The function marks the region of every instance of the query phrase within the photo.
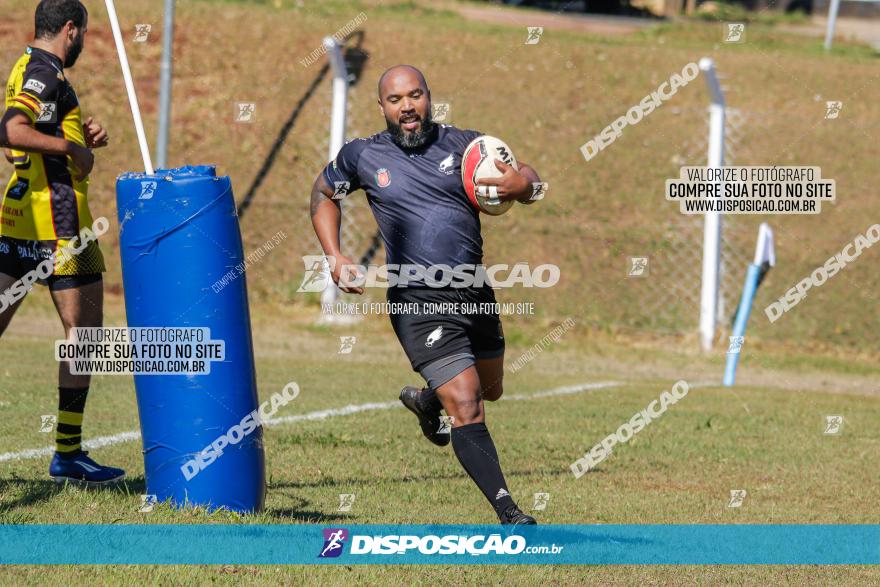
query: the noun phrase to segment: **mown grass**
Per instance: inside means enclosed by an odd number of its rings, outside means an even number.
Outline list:
[[[642,334],[694,332],[697,318],[680,293],[699,290],[700,232],[684,240],[681,214],[663,198],[664,180],[677,175],[681,163],[704,163],[707,95],[702,80],[696,80],[588,163],[577,149],[683,66],[704,56],[714,57],[724,80],[729,105],[745,117],[731,162],[743,165],[821,165],[824,176],[837,179],[838,201],[817,216],[727,217],[725,229],[740,256],[730,267],[729,304],[735,304],[759,221],[769,221],[776,232],[779,263],[758,292],[756,310],[762,309],[869,226],[875,181],[867,158],[878,135],[880,104],[866,97],[877,86],[876,59],[864,45],[842,42],[828,55],[816,39],[788,34],[761,22],[749,23],[745,44],[723,44],[723,22],[675,21],[621,36],[548,29],[538,45],[523,45],[525,30],[467,20],[444,5],[376,2],[218,2],[203,0],[178,6],[173,123],[169,161],[174,165],[212,162],[232,178],[239,199],[245,197],[277,139],[281,146],[241,222],[247,250],[254,250],[280,229],[290,234],[284,253],[271,255],[251,270],[251,296],[276,305],[315,306],[316,298],[294,293],[303,273],[299,256],[318,252],[306,210],[309,188],[326,160],[330,81],[323,79],[287,135],[281,134],[296,105],[319,74],[323,62],[305,66],[300,61],[320,47],[321,39],[365,13],[358,42],[366,55],[361,80],[351,88],[348,136],[365,136],[385,128],[375,104],[375,80],[387,66],[408,61],[425,70],[435,100],[452,102],[452,123],[501,136],[552,185],[553,194],[543,204],[484,221],[486,262],[558,263],[563,274],[560,284],[548,291],[502,291],[502,301],[535,301],[539,319],[560,321],[570,316],[599,328],[625,328]],[[757,310],[749,327],[750,340],[774,346],[796,344],[821,352],[876,353],[880,340],[864,310],[875,305],[878,279],[868,250],[863,258],[817,290],[786,317],[771,325]],[[92,212],[115,218],[114,177],[141,165],[105,14],[100,4],[93,7],[93,27],[79,66],[70,72],[86,113],[104,120],[114,137],[114,149],[100,152],[91,187]],[[127,43],[149,137],[154,137],[160,56],[161,4],[132,0],[119,10],[124,28],[133,30],[134,23],[153,23],[150,43]],[[29,38],[31,15],[5,0],[0,66],[12,64]],[[104,239],[110,292],[120,292],[121,284],[115,232]],[[375,225],[359,194],[352,213],[362,227],[351,254],[359,255]],[[649,279],[637,281],[625,277],[628,256],[649,255],[654,268]],[[235,102],[257,102],[256,124],[233,123]],[[840,119],[824,120],[826,100],[845,102]]]
[[[320,64],[305,66],[299,61],[363,10],[367,15],[362,48],[368,53],[363,80],[352,87],[349,136],[363,136],[384,128],[374,103],[375,79],[387,66],[408,61],[425,70],[436,101],[451,101],[454,124],[502,136],[551,183],[552,195],[543,204],[484,222],[487,262],[559,263],[564,279],[552,290],[500,291],[500,301],[535,301],[536,315],[505,318],[509,359],[515,359],[568,316],[577,326],[504,383],[508,394],[525,394],[580,382],[612,379],[625,383],[620,388],[571,396],[499,403],[487,412],[515,496],[526,504],[534,492],[551,492],[551,505],[539,518],[548,523],[877,522],[873,456],[878,450],[877,333],[873,314],[879,282],[870,251],[772,326],[760,310],[873,223],[875,174],[867,156],[876,142],[880,105],[867,97],[877,84],[876,61],[862,46],[840,43],[830,56],[816,49],[817,41],[783,34],[761,23],[750,23],[745,45],[722,45],[720,24],[691,22],[658,25],[637,34],[610,36],[548,30],[538,45],[524,47],[525,31],[468,21],[440,7],[383,2],[229,2],[178,3],[171,164],[215,162],[242,198],[300,98],[318,74]],[[700,387],[593,473],[574,481],[566,466],[678,379],[718,383],[725,348],[705,357],[696,353],[694,310],[676,299],[671,286],[682,277],[655,271],[645,281],[625,278],[626,256],[647,254],[662,267],[678,246],[662,229],[680,218],[662,197],[663,180],[676,174],[681,161],[701,163],[705,90],[696,81],[588,164],[577,148],[677,70],[704,55],[713,56],[724,74],[730,104],[750,114],[737,164],[816,164],[837,181],[838,201],[815,218],[773,217],[780,263],[760,289],[740,367],[738,388]],[[493,521],[452,456],[425,443],[405,410],[391,410],[267,429],[269,494],[266,513],[251,517],[160,507],[148,515],[137,512],[144,486],[140,445],[131,442],[96,451],[95,457],[127,468],[131,479],[115,491],[56,490],[45,479],[47,458],[0,463],[0,523],[261,523]],[[306,210],[307,191],[326,158],[329,82],[325,80],[288,135],[241,225],[247,250],[255,249],[280,229],[292,238],[248,271],[260,392],[264,398],[293,379],[304,389],[291,414],[395,398],[398,387],[416,381],[382,316],[342,329],[315,325],[317,297],[294,294],[302,273],[300,255],[317,252]],[[750,567],[662,567],[474,569],[462,575],[446,567],[318,569],[202,566],[89,569],[6,568],[0,571],[3,583],[47,583],[58,574],[99,584],[312,583],[437,584],[454,576],[460,583],[657,584],[877,583],[876,568]],[[52,341],[60,329],[44,290],[37,289],[0,343],[0,434],[3,452],[48,446],[52,438],[38,431],[40,415],[54,413],[57,401]],[[140,164],[106,16],[96,3],[86,52],[71,74],[85,111],[108,125],[115,147],[99,154],[90,193],[93,214],[115,218],[114,177]],[[153,22],[152,42],[128,45],[149,136],[155,133],[161,3],[131,0],[118,7],[125,30]],[[85,424],[89,438],[138,428],[131,378],[96,378]],[[29,38],[32,15],[15,1],[0,0],[0,66],[9,68]],[[124,325],[117,233],[102,240],[107,263],[108,325]],[[755,229],[761,218],[729,219],[749,257]],[[257,123],[248,126],[231,122],[235,101],[257,102]],[[822,418],[843,413],[847,423],[841,436],[822,435]],[[841,120],[824,121],[824,100],[844,101]],[[731,488],[750,491],[743,509],[726,508]],[[354,354],[337,356],[338,336],[358,336]],[[337,513],[338,493],[358,494],[351,514]]]
[[[880,446],[878,393],[866,387],[877,378],[876,369],[866,377],[775,367],[762,384],[726,389],[710,384],[720,371],[715,361],[672,354],[667,356],[608,339],[586,343],[573,330],[505,381],[506,394],[524,396],[559,386],[599,380],[619,381],[622,386],[573,395],[499,402],[488,407],[488,417],[514,497],[528,508],[535,492],[551,493],[550,506],[538,516],[543,523],[878,523],[872,459]],[[99,491],[55,487],[46,477],[47,458],[29,458],[0,464],[0,523],[232,523],[493,523],[492,514],[448,449],[437,449],[423,440],[411,415],[400,408],[266,428],[268,491],[265,512],[251,516],[199,509],[175,510],[162,503],[150,514],[138,511],[145,488],[139,442],[128,442],[93,451],[93,457],[128,469],[129,479],[117,488]],[[399,386],[414,381],[391,335],[378,319],[355,326],[358,341],[351,355],[336,355],[339,332],[300,332],[305,315],[271,315],[258,306],[253,313],[260,395],[264,398],[294,379],[303,393],[278,416],[393,399]],[[39,432],[40,414],[54,412],[53,320],[46,295],[30,299],[0,347],[4,452],[48,446],[52,436]],[[449,571],[443,567],[318,570],[265,566],[103,568],[97,585],[153,576],[151,581],[190,584],[231,581],[284,583],[353,580],[375,584],[440,580]],[[810,579],[807,568],[644,568],[587,569],[518,568],[514,583],[625,584],[641,579],[678,585],[709,578],[730,583]],[[687,396],[587,476],[575,480],[567,466],[681,377],[693,385]],[[85,425],[88,438],[138,429],[134,391],[129,377],[100,377],[93,384]],[[853,583],[877,579],[876,568],[822,569],[817,576]],[[52,570],[34,568],[4,569],[10,581],[44,581]],[[470,569],[473,582],[505,580],[505,569]],[[845,416],[843,434],[823,435],[824,417],[832,414]],[[731,489],[747,489],[747,500],[739,510],[726,507]],[[357,497],[351,513],[338,513],[339,493],[354,493]],[[118,323],[122,308],[111,304],[107,323]],[[513,360],[527,348],[512,345],[507,355]],[[72,577],[85,576],[81,569],[63,568]]]

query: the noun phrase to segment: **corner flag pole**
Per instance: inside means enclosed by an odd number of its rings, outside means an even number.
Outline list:
[[[762,223],[759,228],[759,233],[755,253],[754,262],[749,265],[745,279],[742,295],[736,316],[727,357],[723,382],[724,386],[734,386],[736,369],[753,301],[758,288],[769,270],[776,263],[773,233],[768,223]]]
[[[123,42],[116,11],[113,0],[105,0],[116,46],[122,70],[137,135],[146,173],[150,175],[155,174],[145,134],[141,115],[132,79],[125,48]]]

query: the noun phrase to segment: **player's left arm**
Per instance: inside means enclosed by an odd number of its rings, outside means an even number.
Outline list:
[[[535,185],[541,185],[540,177],[532,167],[523,162],[518,162],[519,170],[499,160],[495,160],[495,166],[504,174],[498,178],[486,178],[477,180],[476,185],[497,186],[498,197],[502,201],[515,200],[528,205],[533,204],[536,200],[532,199],[539,189]]]

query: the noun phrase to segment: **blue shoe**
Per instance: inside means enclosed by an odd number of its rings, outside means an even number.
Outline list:
[[[99,486],[117,482],[123,479],[126,471],[118,468],[102,466],[87,456],[88,452],[80,451],[65,459],[56,452],[49,467],[49,475],[58,484],[69,482],[73,484],[89,486]]]

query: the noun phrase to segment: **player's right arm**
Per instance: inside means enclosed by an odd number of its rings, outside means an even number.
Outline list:
[[[357,160],[362,146],[355,143],[349,143],[342,148],[334,161],[320,173],[313,184],[310,207],[312,223],[323,250],[329,260],[333,279],[343,292],[362,294],[363,288],[349,285],[356,280],[357,274],[353,261],[341,253],[340,240],[341,212],[341,201],[333,197],[345,186],[345,195],[360,188],[357,172]],[[337,187],[331,187],[331,182]]]
[[[94,157],[89,149],[66,139],[42,133],[35,128],[36,121],[40,117],[44,103],[57,102],[59,81],[54,72],[37,70],[27,73],[20,92],[7,101],[8,108],[0,123],[0,147],[25,152],[70,157],[78,171],[77,180],[81,180],[88,176],[94,164]]]
[[[31,119],[24,113],[14,108],[9,108],[0,122],[0,147],[19,151],[71,157],[79,173],[77,180],[81,180],[89,175],[94,164],[94,156],[90,150],[77,144],[62,138],[47,135],[36,130]]]
[[[311,200],[311,216],[314,229],[325,254],[329,259],[331,270],[332,279],[344,292],[362,294],[364,288],[345,285],[352,283],[357,277],[353,261],[341,253],[340,240],[341,210],[339,201],[332,199],[335,191],[329,187],[322,172],[316,179],[312,189]]]

